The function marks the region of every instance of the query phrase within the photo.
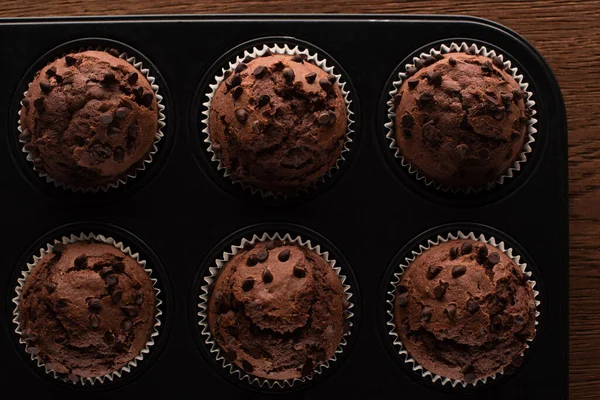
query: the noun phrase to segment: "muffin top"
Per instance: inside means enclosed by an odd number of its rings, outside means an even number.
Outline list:
[[[535,337],[535,298],[527,277],[506,254],[483,242],[467,240],[451,240],[426,250],[414,260],[404,272],[396,290],[393,314],[398,335],[410,355],[427,370],[440,376],[471,383],[477,379],[489,376],[503,369],[508,372],[522,361],[521,356],[526,347],[526,340]]]
[[[45,172],[55,180],[79,187],[97,187],[116,181],[138,167],[150,151],[158,129],[158,108],[156,98],[150,84],[142,74],[126,61],[103,51],[85,51],[78,53],[72,53],[60,58],[49,64],[36,74],[22,103],[20,120],[22,132],[19,138],[26,143],[25,148],[31,153],[36,169]]]
[[[20,324],[23,338],[27,343],[26,351],[40,357],[48,368],[74,381],[81,377],[85,378],[98,377],[117,371],[138,355],[149,340],[153,329],[156,311],[154,289],[148,274],[135,260],[111,245],[92,242],[77,242],[67,245],[57,244],[53,251],[42,258],[26,280],[20,303]]]
[[[435,57],[429,57],[426,62],[420,60],[421,70],[409,71],[409,75],[400,87],[396,100],[396,137],[402,156],[423,175],[436,183],[455,188],[480,187],[494,180],[514,164],[523,149],[530,112],[525,105],[525,94],[515,80],[505,69],[500,59],[462,53],[449,53]]]
[[[335,77],[300,56],[278,55],[271,54],[239,64],[231,75],[220,84],[211,101],[209,125],[213,151],[235,179],[254,187],[277,192],[291,192],[309,185],[327,173],[336,163],[342,151],[347,128],[346,107],[344,98]]]
[[[211,332],[222,349],[226,358],[251,375],[274,380],[292,379],[310,375],[317,366],[333,356],[344,333],[345,294],[340,279],[328,263],[316,253],[294,244],[276,241],[258,243],[253,248],[239,252],[223,266],[209,300],[208,319]]]

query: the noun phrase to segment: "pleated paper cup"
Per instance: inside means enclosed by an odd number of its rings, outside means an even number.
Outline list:
[[[166,125],[165,105],[163,103],[163,97],[159,92],[159,87],[156,83],[156,78],[151,75],[151,71],[144,66],[142,62],[137,60],[135,56],[131,56],[124,52],[119,52],[113,48],[103,47],[91,47],[75,49],[54,58],[52,61],[71,53],[75,53],[93,50],[106,52],[119,58],[124,60],[133,66],[150,84],[156,98],[158,110],[158,129],[155,134],[154,143],[144,158],[135,164],[124,174],[113,181],[104,185],[93,187],[82,187],[57,180],[41,169],[36,167],[34,163],[34,155],[26,148],[27,141],[19,139],[21,146],[21,151],[26,154],[26,159],[31,165],[33,169],[45,182],[53,185],[58,188],[73,192],[90,193],[107,192],[112,189],[115,189],[131,180],[136,178],[139,172],[146,170],[154,160],[158,151],[158,144],[164,137],[163,131]],[[23,132],[20,120],[21,108],[18,112],[17,128],[19,135]],[[23,98],[27,97],[28,91],[23,92]],[[23,102],[19,103],[23,108]],[[28,88],[32,85],[29,82]]]
[[[489,50],[484,46],[480,46],[463,42],[459,44],[453,42],[448,45],[443,45],[439,48],[432,48],[428,52],[424,52],[413,58],[411,63],[407,63],[402,71],[392,83],[392,87],[389,93],[387,121],[385,125],[389,149],[400,164],[413,178],[429,187],[446,192],[467,194],[472,193],[478,193],[484,190],[490,190],[497,186],[505,184],[510,179],[520,170],[527,161],[533,145],[537,131],[535,124],[537,123],[535,105],[532,92],[528,90],[529,84],[525,82],[523,76],[507,57],[493,49]],[[525,106],[531,116],[526,123],[526,136],[522,150],[520,154],[511,167],[493,180],[480,187],[455,188],[440,184],[426,177],[403,157],[402,152],[397,143],[395,122],[396,116],[396,106],[394,98],[399,91],[402,84],[411,75],[406,71],[413,70],[418,70],[416,63],[420,60],[424,61],[430,58],[449,53],[457,52],[483,56],[490,58],[498,56],[503,63],[505,71],[513,77],[525,94],[524,98]]]
[[[459,230],[457,233],[450,233],[443,235],[439,235],[433,240],[429,240],[416,247],[396,268],[391,281],[388,286],[386,301],[386,309],[388,333],[396,351],[413,372],[424,378],[428,378],[433,382],[443,386],[448,386],[454,388],[458,386],[465,388],[469,385],[474,386],[482,386],[510,372],[506,370],[510,364],[490,375],[476,379],[472,382],[453,379],[436,374],[426,369],[407,351],[406,347],[398,335],[394,312],[396,289],[401,282],[405,270],[410,267],[415,258],[439,244],[454,240],[471,240],[477,242],[483,242],[496,248],[509,257],[514,264],[529,278],[527,284],[532,288],[535,306],[535,327],[539,325],[540,308],[539,291],[535,290],[536,282],[532,277],[532,273],[528,269],[527,264],[521,261],[521,257],[503,242],[492,236],[487,237],[483,234],[477,235],[472,232],[465,234]],[[519,355],[523,356],[529,347],[529,343],[533,342],[535,335],[535,331],[533,336],[525,341],[525,350]]]
[[[38,255],[34,255],[32,261],[28,263],[22,272],[15,290],[16,296],[11,300],[15,305],[13,312],[13,321],[16,326],[15,331],[19,338],[19,343],[24,345],[24,350],[39,367],[44,369],[45,373],[51,375],[56,379],[74,384],[87,385],[100,385],[118,379],[138,366],[138,362],[142,361],[154,345],[159,333],[162,312],[160,308],[162,304],[160,297],[161,290],[156,285],[158,279],[152,278],[152,269],[148,268],[145,261],[127,245],[112,238],[92,233],[85,234],[81,233],[77,235],[64,236],[40,249]],[[143,349],[125,365],[117,370],[105,375],[93,377],[81,377],[71,374],[67,375],[59,373],[53,370],[51,365],[45,364],[36,347],[30,346],[28,339],[21,328],[20,313],[21,297],[23,293],[26,281],[31,273],[45,256],[51,253],[57,244],[67,245],[78,242],[93,242],[111,245],[136,261],[149,276],[155,293],[155,311],[153,329]]]
[[[242,239],[239,244],[234,245],[219,258],[209,270],[204,279],[205,284],[201,288],[198,306],[198,322],[205,345],[209,352],[220,365],[233,376],[252,385],[262,388],[279,389],[291,388],[299,384],[309,382],[335,365],[338,358],[344,351],[348,343],[347,338],[353,333],[354,315],[352,311],[354,305],[351,300],[353,294],[351,286],[345,283],[347,277],[343,275],[340,267],[336,267],[336,260],[330,258],[329,252],[321,250],[321,246],[299,236],[293,236],[289,233],[282,236],[278,233],[272,234],[264,233],[260,235],[255,234],[251,237]],[[209,301],[212,294],[212,290],[222,268],[238,253],[248,247],[266,241],[278,241],[299,246],[316,253],[328,263],[338,276],[342,284],[345,297],[345,319],[348,329],[344,329],[342,338],[333,356],[328,360],[316,366],[310,374],[300,378],[280,380],[262,378],[249,374],[231,362],[227,360],[223,351],[213,336],[209,327],[208,314]]]

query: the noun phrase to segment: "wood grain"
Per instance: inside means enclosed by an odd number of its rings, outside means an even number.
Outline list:
[[[0,2],[0,17],[25,17],[61,15],[240,13],[442,13],[465,14],[487,18],[503,24],[515,30],[535,45],[552,67],[561,86],[566,104],[569,130],[570,222],[570,390],[572,399],[600,399],[600,176],[597,172],[600,168],[600,3],[596,0],[575,1],[541,0],[522,2],[492,1],[455,1],[451,0],[427,1],[327,0],[272,0],[254,1],[226,0],[199,2],[195,1],[151,1],[123,0],[116,2],[85,0],[12,0]]]

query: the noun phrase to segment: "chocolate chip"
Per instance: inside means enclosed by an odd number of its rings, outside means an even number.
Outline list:
[[[452,270],[452,276],[453,278],[457,278],[465,274],[466,272],[466,266],[462,265],[457,265],[459,266],[454,266]]]
[[[519,355],[514,358],[511,363],[512,365],[518,368],[519,367],[523,364],[524,358],[524,356],[523,355]]]
[[[457,315],[457,308],[455,304],[451,304],[447,306],[444,311],[445,315],[451,320],[455,320]]]
[[[242,369],[247,372],[250,373],[254,372],[253,371],[253,366],[246,360],[242,360]]]
[[[118,261],[113,264],[113,267],[112,267],[115,273],[123,273],[125,268],[125,265],[123,261]]]
[[[467,310],[468,312],[473,313],[477,312],[480,308],[480,307],[479,303],[475,300],[471,298],[469,299],[468,299],[466,304]]]
[[[94,310],[98,310],[102,309],[102,302],[100,299],[96,298],[92,298],[88,300],[87,303],[88,308]]]
[[[128,316],[133,318],[134,317],[138,316],[139,312],[137,308],[135,306],[131,305],[127,305],[122,307],[121,306],[121,310]]]
[[[407,81],[407,85],[410,90],[411,90],[417,87],[418,83],[419,83],[419,79],[415,78],[416,79],[410,79]]]
[[[102,114],[99,119],[102,124],[107,125],[113,122],[113,116],[109,114]]]
[[[335,124],[337,117],[335,113],[331,111],[329,111],[329,118],[330,116],[329,123],[331,124]]]
[[[122,329],[127,332],[128,331],[130,331],[133,327],[133,323],[131,320],[127,319],[123,321],[122,325]]]
[[[45,287],[48,293],[49,294],[53,293],[56,290],[57,284],[53,282],[49,282],[51,283],[45,284]]]
[[[308,357],[302,367],[301,372],[302,376],[308,376],[312,375],[314,367],[313,364],[312,360],[309,358]]]
[[[402,293],[397,296],[399,306],[406,306],[408,302],[408,292],[404,292],[406,293]]]
[[[250,267],[252,267],[258,264],[258,261],[255,255],[251,255],[247,258],[246,263],[246,265]]]
[[[443,299],[444,296],[448,286],[448,285],[449,284],[440,282],[440,284],[434,288],[434,297],[439,300]]]
[[[427,279],[431,280],[435,278],[442,270],[443,268],[442,266],[430,265],[427,270],[426,275]]]
[[[415,67],[418,69],[420,69],[424,67],[425,65],[425,61],[423,59],[419,58],[415,63]]]
[[[262,132],[263,128],[263,127],[260,121],[254,121],[252,124],[252,128],[254,133],[256,134],[260,134]]]
[[[500,96],[501,96],[502,103],[503,103],[505,107],[509,107],[512,102],[513,98],[509,93],[502,92]]]
[[[105,282],[108,286],[112,286],[116,284],[118,281],[118,280],[117,276],[113,274],[110,274],[105,277]]]
[[[491,327],[492,332],[497,333],[501,332],[503,327],[503,323],[502,318],[498,315],[493,315],[491,319],[491,324],[490,329]]]
[[[52,85],[50,83],[42,81],[39,85],[43,93],[47,94],[50,93],[51,89],[52,89]]]
[[[26,352],[29,354],[34,355],[39,353],[39,349],[37,347],[31,346],[27,346],[26,348]]]
[[[55,66],[53,66],[49,68],[45,71],[46,76],[51,77],[56,75],[57,70]]]
[[[272,51],[270,49],[266,49],[262,55],[262,57],[267,57],[273,55]]]
[[[461,246],[461,254],[468,254],[472,252],[472,249],[473,247],[471,242],[464,242]]]
[[[503,120],[505,115],[505,110],[507,109],[503,106],[496,106],[492,114],[493,118],[499,121]]]
[[[263,282],[269,284],[267,283],[271,283],[273,280],[273,275],[269,269],[268,268],[263,271],[262,278]]]
[[[89,317],[89,323],[90,327],[94,329],[99,327],[100,325],[100,321],[99,317],[95,314],[91,314]]]
[[[106,84],[110,84],[116,82],[116,78],[113,72],[106,72],[103,77],[102,83]]]
[[[466,51],[466,53],[470,55],[476,55],[477,53],[477,49],[475,45],[473,43]]]
[[[233,99],[236,100],[240,98],[244,91],[242,87],[240,86],[236,86],[231,92]]]
[[[111,295],[111,300],[113,304],[116,304],[120,302],[122,298],[123,294],[123,291],[118,289],[114,291],[113,292]]]
[[[301,267],[297,265],[295,265],[293,269],[293,273],[295,277],[300,278],[304,278],[306,275],[306,271]]]
[[[281,262],[285,262],[289,260],[290,254],[291,253],[289,249],[283,249],[278,255],[278,260]]]
[[[249,277],[245,279],[242,285],[242,288],[244,292],[247,292],[253,289],[255,281],[254,282],[254,278],[250,277]]]
[[[266,105],[269,104],[270,100],[270,96],[265,94],[263,95],[261,95],[258,99],[258,106],[261,107]]]
[[[451,259],[455,259],[457,258],[459,254],[459,250],[457,246],[452,246],[449,252],[449,254]]]
[[[493,65],[502,70],[504,69],[504,64],[501,58],[497,56],[493,56],[492,59],[492,61]]]
[[[84,254],[79,254],[74,260],[74,264],[75,266],[80,268],[86,265],[87,261],[87,256]]]
[[[493,252],[488,255],[487,260],[490,264],[495,265],[499,263],[500,261],[500,257],[498,253],[497,252]]]
[[[456,59],[452,57],[449,57],[448,61],[451,66],[455,66],[457,63]]]
[[[55,307],[60,308],[66,307],[68,304],[67,300],[63,298],[60,298],[56,300],[54,304],[55,304]]]
[[[130,111],[130,109],[126,107],[120,107],[116,110],[115,114],[116,118],[121,119],[125,118],[129,113]]]
[[[322,78],[319,80],[319,84],[323,90],[328,91],[332,89],[333,87],[332,83],[326,78]]]
[[[138,73],[134,71],[129,74],[128,75],[126,79],[129,84],[135,84],[138,80]]]
[[[414,125],[414,120],[413,116],[409,113],[407,111],[402,117],[402,126],[409,129],[413,127]]]
[[[235,73],[239,73],[248,68],[246,64],[242,62],[235,67],[234,71]]]
[[[53,253],[57,254],[61,254],[65,251],[66,247],[62,242],[58,242],[53,245]]]
[[[417,101],[417,107],[421,109],[427,106],[429,103],[433,102],[434,97],[432,93],[427,91],[428,92],[423,92]]]
[[[421,310],[420,315],[420,317],[421,321],[426,322],[430,320],[432,315],[432,312],[430,307],[426,306]]]
[[[236,74],[233,75],[229,82],[229,87],[231,88],[239,86],[242,82],[242,79],[240,75],[236,73]]]
[[[486,60],[481,66],[482,71],[485,73],[489,73],[493,71],[493,66],[491,62]]]
[[[113,126],[112,126],[108,129],[107,134],[109,136],[113,136],[120,135],[122,131],[121,130],[120,128]]]
[[[437,60],[435,56],[433,56],[429,55],[425,57],[424,61],[424,65],[427,66],[434,64]]]
[[[442,82],[442,77],[440,73],[436,71],[429,71],[427,76],[428,76],[428,83],[434,86],[440,86]]]
[[[21,102],[24,107],[28,108],[30,104],[30,100],[27,98],[23,98]]]
[[[231,350],[230,351],[226,351],[224,354],[224,357],[230,362],[232,362],[236,360],[237,358],[237,354],[235,351]]]
[[[295,73],[294,73],[293,69],[289,68],[284,68],[283,71],[283,76],[286,81],[286,82],[290,83],[294,81],[295,77]]]
[[[267,260],[269,254],[267,250],[265,249],[261,249],[256,253],[256,257],[259,262],[263,262],[266,260]]]
[[[116,339],[115,335],[112,333],[113,332],[107,331],[104,336],[104,342],[109,345],[111,345],[115,343]]]
[[[241,123],[245,123],[247,120],[249,114],[248,113],[245,109],[241,108],[235,111],[235,116],[237,120]]]
[[[155,97],[153,92],[146,92],[142,97],[141,104],[147,107],[150,107]]]
[[[476,380],[477,379],[474,373],[472,372],[468,372],[464,374],[464,379],[466,383],[474,383]]]
[[[477,254],[480,258],[484,259],[487,257],[488,253],[488,249],[486,245],[482,243],[478,245],[477,250]]]
[[[486,148],[483,148],[479,150],[478,155],[480,159],[485,160],[489,159],[490,155],[490,151]]]
[[[307,73],[305,76],[306,81],[310,84],[314,83],[315,80],[317,76],[318,75],[314,72],[309,72],[311,73]]]
[[[71,66],[75,64],[77,60],[73,57],[68,55],[66,56],[65,57],[65,62],[67,66]]]
[[[267,67],[262,65],[257,67],[254,69],[253,74],[256,78],[261,78],[265,75],[267,71]]]
[[[139,305],[143,304],[143,296],[142,292],[136,292],[133,297],[133,299],[134,303]]]
[[[330,120],[330,116],[328,112],[323,112],[319,114],[317,120],[320,125],[326,125]]]
[[[407,76],[411,76],[415,74],[417,72],[417,68],[413,66],[411,66],[407,68],[406,72]]]
[[[34,107],[39,111],[41,111],[44,107],[44,97],[41,97],[34,100]]]
[[[113,48],[112,48],[108,50],[108,53],[112,55],[113,56],[118,58],[120,56],[120,52],[117,50]]]
[[[299,63],[303,63],[304,59],[301,54],[297,54],[293,56],[292,55],[291,61]]]

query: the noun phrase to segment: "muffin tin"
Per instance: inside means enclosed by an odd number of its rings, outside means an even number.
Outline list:
[[[476,399],[532,398],[563,399],[568,393],[568,282],[567,133],[564,106],[556,80],[538,52],[521,37],[496,23],[469,17],[379,15],[375,16],[247,16],[86,18],[1,21],[2,49],[0,113],[0,204],[5,211],[0,257],[0,292],[4,313],[0,323],[0,386],[5,392],[18,390],[22,399],[49,394],[62,397],[123,398],[196,395],[235,398],[257,393],[284,392],[283,398],[389,398],[396,395],[447,400],[469,392]],[[275,390],[229,379],[209,358],[198,339],[197,310],[198,283],[215,256],[239,235],[258,230],[282,233],[295,232],[319,242],[321,237],[352,274],[353,291],[358,294],[351,340],[340,361],[324,376],[298,388]],[[537,335],[516,373],[483,385],[451,388],[425,380],[399,361],[386,330],[385,293],[391,273],[412,246],[438,234],[460,230],[479,232],[499,238],[521,253],[536,277],[542,306]],[[355,119],[353,142],[345,162],[323,185],[301,197],[270,200],[239,191],[222,177],[208,158],[201,138],[201,95],[233,51],[251,43],[299,43],[327,56],[342,73],[349,85]],[[463,41],[498,50],[518,66],[536,100],[537,134],[531,157],[514,179],[492,190],[459,196],[430,190],[404,172],[394,160],[384,136],[389,83],[410,57],[440,44]],[[66,234],[83,232],[109,235],[132,243],[157,274],[164,300],[161,333],[155,347],[132,373],[102,385],[76,386],[58,381],[30,362],[15,332],[12,320],[14,289],[27,260],[45,243]],[[100,45],[114,46],[138,57],[150,68],[164,97],[166,125],[155,161],[140,176],[106,193],[89,194],[71,193],[41,181],[25,161],[16,139],[19,101],[34,73],[58,53],[75,48]]]

